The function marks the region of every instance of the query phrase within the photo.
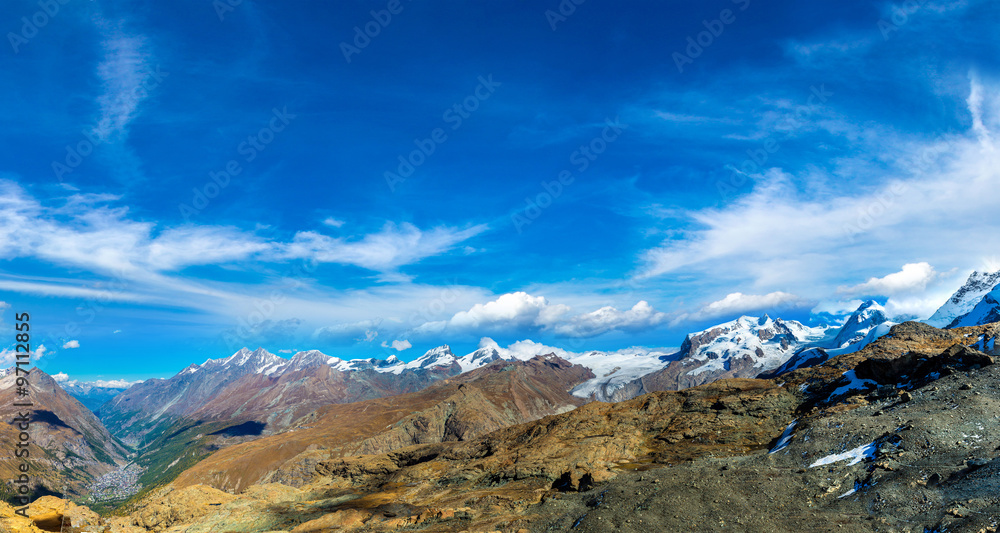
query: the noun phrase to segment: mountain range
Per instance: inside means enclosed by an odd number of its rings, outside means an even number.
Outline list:
[[[366,454],[383,454],[411,446],[467,441],[490,432],[572,410],[593,401],[620,402],[662,391],[682,391],[716,382],[749,378],[773,379],[824,366],[868,349],[897,326],[881,305],[871,300],[862,303],[842,325],[813,327],[780,318],[745,316],[687,335],[679,349],[630,348],[614,351],[570,352],[523,340],[505,348],[485,337],[474,352],[458,356],[444,344],[407,363],[395,357],[344,360],[313,350],[299,352],[287,359],[259,349],[242,349],[230,356],[190,365],[171,378],[146,380],[120,392],[98,408],[98,399],[116,391],[111,387],[91,387],[73,382],[60,383],[36,369],[40,432],[46,435],[37,487],[40,492],[87,493],[90,485],[120,478],[126,470],[138,477],[131,490],[118,492],[122,498],[141,490],[137,498],[147,498],[163,487],[206,485],[236,491],[270,481],[296,487],[309,481],[318,465]],[[982,326],[1000,319],[1000,274],[976,273],[929,320],[949,329]],[[965,345],[993,354],[995,336],[980,335]],[[0,392],[12,395],[11,376],[0,380]],[[0,441],[12,442],[17,436],[2,427]],[[859,375],[847,384],[872,381]]]

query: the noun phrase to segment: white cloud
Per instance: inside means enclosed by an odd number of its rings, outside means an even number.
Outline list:
[[[623,311],[610,306],[606,306],[592,312],[573,317],[564,323],[555,325],[553,328],[556,333],[570,337],[592,337],[616,330],[625,331],[639,331],[653,328],[665,322],[667,317],[665,313],[657,312],[647,301],[639,301],[630,309]]]
[[[812,314],[828,314],[837,317],[842,317],[850,315],[860,307],[865,302],[859,299],[843,301],[832,300],[830,301],[823,301],[816,305],[811,311]]]
[[[6,368],[14,365],[18,361],[16,349],[3,349],[0,353],[0,368]],[[39,345],[36,349],[30,352],[30,362],[31,366],[34,366],[38,360],[42,358],[48,350],[44,345]],[[26,359],[22,358],[19,360],[23,361]]]
[[[720,318],[734,318],[739,315],[750,312],[776,308],[789,309],[801,308],[811,306],[812,303],[794,294],[778,291],[762,295],[746,294],[738,292],[729,294],[721,300],[714,301],[702,307],[694,313],[680,315],[671,322],[675,325],[679,323]]]
[[[749,283],[765,291],[778,289],[818,299],[835,291],[833,284],[850,274],[867,276],[893,268],[910,257],[947,269],[978,264],[989,251],[1000,248],[1000,218],[995,217],[995,189],[1000,177],[1000,153],[983,150],[975,134],[949,134],[933,140],[902,138],[896,132],[875,127],[863,137],[850,140],[857,157],[840,159],[830,171],[813,168],[796,178],[778,169],[767,169],[746,192],[724,206],[683,211],[685,229],[640,256],[641,264],[634,276],[643,280],[668,274],[715,280],[720,284]]]
[[[61,348],[66,349],[79,348],[80,344],[78,340],[70,340],[63,344]]]
[[[54,374],[50,376],[58,383],[64,383],[70,380],[68,374],[60,372],[61,373]]]
[[[881,295],[888,296],[925,291],[929,283],[937,277],[937,273],[929,263],[922,262],[920,263],[910,263],[903,266],[901,271],[887,275],[881,278],[871,277],[864,283],[850,287],[841,287],[837,292],[851,296]]]
[[[559,335],[569,337],[591,337],[613,331],[637,331],[652,328],[666,321],[666,315],[655,310],[645,301],[640,301],[630,309],[623,311],[611,306],[606,306],[591,312],[573,315],[572,308],[564,304],[551,304],[545,297],[532,295],[520,291],[502,295],[486,303],[477,303],[467,311],[460,311],[447,320],[428,322],[421,325],[414,330],[417,334],[442,334],[448,332],[479,334],[488,332],[551,331]]]
[[[95,387],[119,389],[126,389],[136,384],[142,383],[145,380],[130,381],[123,379],[119,379],[115,380],[97,380],[90,382],[79,382],[82,384],[88,384]]]
[[[28,257],[58,266],[89,271],[112,279],[81,283],[80,278],[54,279],[0,276],[0,289],[32,294],[110,301],[177,303],[177,292],[193,296],[183,300],[190,305],[217,310],[221,301],[240,308],[240,313],[254,305],[245,290],[232,290],[233,283],[197,281],[180,273],[189,266],[210,265],[237,266],[251,262],[280,265],[298,262],[338,262],[375,270],[384,274],[382,281],[408,285],[411,279],[395,270],[434,255],[450,252],[453,246],[486,230],[483,225],[462,229],[444,227],[422,230],[410,224],[387,224],[377,233],[335,239],[307,232],[298,234],[289,241],[269,240],[252,233],[225,226],[186,226],[159,228],[153,223],[133,220],[127,208],[114,206],[119,197],[107,195],[77,194],[66,198],[63,205],[47,206],[32,197],[17,183],[0,179],[0,254],[9,258]],[[282,292],[287,294],[290,277],[298,287],[310,283],[309,272],[297,271],[274,283],[283,284]]]
[[[331,227],[338,228],[342,227],[345,223],[345,221],[337,219],[332,217],[329,217],[323,220],[323,224]]]
[[[937,295],[903,296],[905,297],[891,297],[884,306],[885,307],[887,316],[896,321],[907,320],[924,319],[928,318],[945,302],[950,295],[935,294]]]
[[[994,147],[990,130],[985,125],[983,119],[983,87],[979,82],[976,75],[970,72],[970,92],[966,102],[972,119],[972,128],[978,137],[983,148],[989,151],[993,151]]]
[[[447,252],[459,243],[486,231],[487,226],[482,224],[465,229],[442,227],[424,231],[409,223],[397,224],[388,221],[379,233],[366,234],[361,240],[353,241],[331,237],[310,231],[298,232],[290,243],[283,245],[279,255],[294,259],[312,259],[322,263],[337,263],[354,265],[378,272],[390,272],[401,266],[414,263],[426,258]]]
[[[390,347],[397,351],[403,351],[412,347],[412,344],[407,340],[393,340],[391,344],[385,341],[382,342],[380,346],[388,348]]]

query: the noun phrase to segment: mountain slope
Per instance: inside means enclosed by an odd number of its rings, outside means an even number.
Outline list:
[[[29,433],[32,443],[29,447],[32,478],[40,492],[66,492],[70,494],[82,494],[86,485],[95,478],[113,470],[124,461],[128,451],[113,437],[92,412],[63,390],[53,378],[37,368],[31,370],[28,378],[30,385],[29,399],[33,405]],[[7,481],[18,477],[17,469],[22,461],[13,455],[20,431],[13,421],[24,410],[12,405],[25,399],[17,394],[16,375],[12,374],[0,379],[0,416],[4,421],[0,426],[0,477]]]
[[[170,379],[151,379],[131,387],[100,408],[101,419],[110,431],[128,444],[135,446],[153,439],[161,431],[182,417],[196,410],[218,394],[223,388],[241,377],[252,374],[272,372],[288,361],[259,348],[252,352],[244,348],[227,358],[207,361],[201,365],[191,365]]]
[[[83,404],[85,406],[99,416],[99,411],[102,406],[129,388],[128,386],[118,386],[112,387],[74,381],[68,382],[61,382],[60,387]]]
[[[746,316],[687,336],[679,352],[670,356],[667,365],[662,369],[641,377],[630,384],[628,390],[634,395],[661,390],[678,390],[699,385],[726,378],[749,378],[778,368],[805,345],[818,343],[828,335],[828,327],[809,328],[797,322],[771,318],[766,316],[758,318]]]
[[[948,328],[965,327],[988,324],[994,322],[1000,321],[1000,286],[998,286],[981,299],[972,310],[958,317],[947,326]]]
[[[776,369],[762,373],[758,376],[764,378],[774,377],[796,369],[820,364],[833,357],[859,351],[890,331],[896,323],[889,320],[883,307],[875,301],[870,300],[861,304],[838,331],[834,339],[822,341],[812,346],[805,346],[794,353],[789,359]]]
[[[182,474],[172,485],[181,487],[201,483],[228,490],[241,490],[254,483],[277,480],[294,485],[308,481],[317,461],[360,453],[384,453],[414,444],[468,440],[500,428],[572,409],[586,401],[567,393],[572,387],[593,377],[590,371],[554,356],[538,356],[527,361],[498,361],[465,374],[441,381],[417,392],[351,403],[327,405],[304,419],[290,431],[222,449]]]
[[[944,328],[961,316],[968,313],[990,292],[1000,285],[1000,271],[989,273],[974,271],[963,286],[958,289],[933,315],[924,322],[938,328]]]
[[[267,425],[269,432],[280,430],[299,418],[324,405],[359,401],[418,391],[439,380],[458,374],[461,370],[452,357],[442,357],[439,352],[429,353],[409,364],[390,361],[380,367],[372,365],[358,369],[360,365],[353,363],[348,371],[341,360],[327,356],[317,351],[297,353],[287,364],[270,375],[256,374],[244,376],[228,385],[201,407],[186,416],[190,419],[201,421],[223,420],[258,421]]]
[[[864,349],[772,380],[723,380],[677,392],[657,392],[615,404],[592,402],[580,408],[460,441],[429,442],[372,455],[355,455],[357,447],[340,448],[315,464],[313,481],[296,489],[274,484],[251,486],[238,497],[201,486],[172,487],[140,503],[127,520],[146,529],[173,527],[197,530],[284,531],[457,531],[578,530],[583,531],[818,530],[880,531],[897,530],[985,531],[997,508],[993,492],[1000,470],[990,459],[998,441],[992,406],[1000,400],[992,384],[998,376],[991,357],[965,345],[978,338],[993,346],[1000,330],[994,325],[948,331],[910,322],[897,326]],[[233,464],[228,482],[260,462],[251,445],[245,445],[242,470]],[[216,502],[193,517],[179,513],[197,499]],[[280,451],[276,436],[270,450]]]

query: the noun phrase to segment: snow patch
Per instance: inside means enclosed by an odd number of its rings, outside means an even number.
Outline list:
[[[809,468],[831,464],[847,460],[851,461],[846,466],[852,466],[866,459],[873,460],[878,448],[876,442],[874,441],[841,453],[829,455],[820,459],[809,465]]]

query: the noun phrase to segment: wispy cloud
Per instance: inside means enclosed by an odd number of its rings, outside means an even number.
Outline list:
[[[970,73],[970,92],[967,101],[967,106],[972,118],[972,129],[978,137],[983,148],[990,151],[994,149],[991,132],[986,126],[983,121],[983,87],[974,73]]]
[[[926,258],[929,263],[951,266],[978,264],[984,253],[1000,245],[1000,221],[995,216],[991,192],[1000,177],[1000,160],[995,153],[981,150],[980,138],[969,135],[951,135],[932,140],[906,139],[884,133],[879,140],[868,137],[855,140],[852,148],[859,158],[870,157],[881,161],[877,166],[861,166],[855,159],[838,162],[844,166],[828,170],[809,169],[796,176],[774,168],[767,170],[749,193],[724,206],[685,211],[686,230],[642,254],[637,279],[650,279],[669,273],[694,273],[714,279],[748,281],[760,287],[802,288],[813,293],[833,288],[817,286],[850,272],[885,268],[889,259]],[[822,183],[852,182],[857,186],[821,187]],[[857,180],[864,175],[868,183]]]
[[[281,254],[290,259],[310,259],[324,263],[335,263],[355,265],[375,271],[384,272],[392,271],[401,266],[414,263],[426,258],[444,253],[459,243],[469,239],[487,230],[488,226],[481,224],[464,229],[440,227],[424,231],[409,223],[397,224],[388,221],[379,232],[366,235],[360,240],[353,241],[331,237],[312,231],[297,232],[292,241],[283,247]]]
[[[93,129],[96,135],[104,141],[116,141],[128,136],[128,126],[139,113],[140,104],[149,96],[144,84],[151,69],[148,47],[145,37],[124,34],[121,23],[102,22],[101,26],[107,35],[102,44],[105,55],[97,67],[97,74],[101,81],[102,91],[97,101],[100,108],[100,114]]]

